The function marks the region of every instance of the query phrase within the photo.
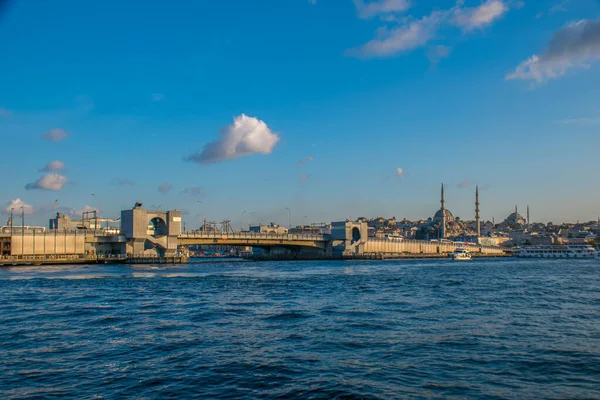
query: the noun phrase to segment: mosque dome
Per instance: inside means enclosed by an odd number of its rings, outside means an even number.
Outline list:
[[[515,211],[516,212],[511,213],[505,220],[505,222],[513,224],[516,224],[525,225],[526,221],[522,216]]]
[[[444,217],[445,213],[446,222],[450,222],[455,220],[453,219],[455,219],[452,213],[447,209],[443,210],[444,214],[443,215],[441,209],[435,213],[434,218],[433,218],[435,222],[441,222]]]

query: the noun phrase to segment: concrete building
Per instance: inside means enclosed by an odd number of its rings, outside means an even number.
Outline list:
[[[126,241],[126,254],[134,255],[147,254],[170,257],[177,255],[177,240],[182,228],[182,215],[181,211],[156,211],[144,210],[141,203],[136,203],[133,209],[129,210],[125,210],[121,212],[121,235],[125,237]]]

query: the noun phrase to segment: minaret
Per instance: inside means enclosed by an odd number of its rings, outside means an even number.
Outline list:
[[[445,238],[446,236],[446,214],[445,205],[444,186],[442,182],[441,189],[441,203],[442,219],[441,234],[441,238]]]
[[[515,206],[515,214],[518,215],[518,209],[516,203]]]
[[[480,206],[479,197],[478,184],[476,187],[475,212],[476,225],[477,233],[477,237],[481,237],[480,224]]]
[[[529,205],[527,205],[527,225],[531,224],[530,223],[530,214]]]

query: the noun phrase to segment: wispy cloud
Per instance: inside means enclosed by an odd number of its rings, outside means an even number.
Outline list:
[[[68,179],[65,177],[57,173],[50,173],[45,175],[35,182],[27,184],[25,187],[28,190],[40,189],[44,190],[55,191],[60,191],[67,182],[68,184]]]
[[[0,107],[0,116],[7,117],[9,117],[13,115],[13,113],[7,109],[3,107]]]
[[[438,45],[433,47],[428,50],[426,54],[432,65],[438,64],[442,59],[447,58],[450,54],[450,48],[447,46],[442,45]]]
[[[65,165],[63,161],[56,160],[49,163],[43,168],[38,171],[43,172],[57,172],[61,171],[65,169]]]
[[[353,57],[362,58],[388,57],[407,52],[424,46],[438,37],[438,31],[442,28],[452,26],[460,28],[465,33],[490,26],[504,15],[511,8],[518,8],[520,3],[516,0],[485,0],[475,7],[463,7],[465,0],[458,0],[452,8],[444,10],[434,10],[428,15],[416,18],[412,16],[397,18],[394,12],[405,11],[409,1],[364,3],[360,0],[356,6],[360,16],[365,17],[377,15],[391,27],[385,26],[378,30],[374,39],[358,47],[348,50],[346,54]],[[438,46],[429,51],[427,55],[433,63],[449,55],[449,48],[445,46]],[[384,3],[390,7],[383,7]]]
[[[59,142],[65,139],[69,136],[67,132],[65,130],[58,128],[55,128],[43,134],[42,135],[42,139],[54,142]]]
[[[395,175],[399,177],[403,176],[405,174],[405,170],[402,168],[396,168]]]
[[[431,15],[391,29],[383,28],[379,30],[376,38],[356,48],[348,50],[346,54],[352,56],[360,58],[386,57],[418,48],[423,46],[433,39],[442,20],[443,14],[439,12],[434,12]]]
[[[126,178],[116,178],[111,180],[111,184],[113,185],[124,186],[134,186],[135,184],[136,183],[131,180]]]
[[[600,20],[581,20],[567,25],[554,33],[546,49],[539,55],[534,55],[517,66],[514,72],[506,76],[507,80],[516,79],[531,80],[541,83],[551,79],[562,77],[569,70],[575,68],[585,68],[590,67],[590,63],[600,58]]]
[[[311,156],[307,156],[299,160],[297,164],[298,168],[302,168],[306,163],[314,160],[315,159]]]
[[[411,7],[411,0],[374,0],[369,2],[362,0],[354,0],[354,4],[356,8],[358,17],[364,19],[373,17],[381,14],[396,13],[404,12]]]
[[[452,22],[466,31],[483,28],[491,24],[503,16],[509,9],[503,0],[488,0],[476,7],[468,8],[460,8],[456,10],[452,19]]]
[[[471,182],[467,180],[462,180],[457,186],[457,188],[468,188],[472,186],[472,182]]]
[[[10,214],[12,208],[14,217],[23,211],[25,214],[30,215],[35,213],[35,208],[31,205],[26,203],[19,198],[16,198],[6,203],[6,207],[3,210],[5,214]],[[23,207],[23,210],[20,209]]]
[[[220,138],[213,142],[206,144],[201,152],[197,152],[185,158],[185,160],[203,164],[208,164],[226,161],[253,154],[270,154],[280,139],[278,135],[270,130],[264,122],[256,118],[247,116],[244,114],[234,118],[234,123],[223,128],[220,133]]]
[[[304,181],[308,179],[311,176],[308,174],[303,174],[300,176],[300,180]]]
[[[172,187],[173,186],[169,183],[166,182],[161,184],[158,187],[158,192],[165,194],[171,191]]]
[[[202,187],[196,186],[197,187],[192,187],[186,188],[179,194],[184,195],[188,195],[194,197],[203,197],[204,195],[204,191]]]
[[[162,101],[164,98],[164,94],[160,93],[153,93],[152,96],[152,100],[155,101]]]

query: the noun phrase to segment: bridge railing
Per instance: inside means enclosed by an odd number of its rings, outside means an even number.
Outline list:
[[[329,240],[329,235],[315,234],[277,234],[253,232],[216,232],[191,231],[185,232],[179,235],[180,239],[207,238],[224,239],[260,239],[283,240],[306,241],[324,241]]]

